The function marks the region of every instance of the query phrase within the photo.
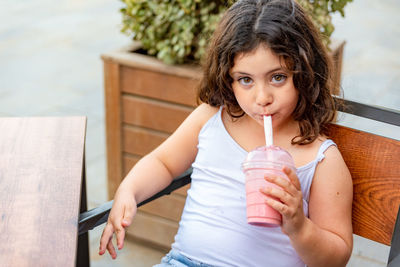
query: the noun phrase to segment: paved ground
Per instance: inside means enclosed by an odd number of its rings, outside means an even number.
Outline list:
[[[104,0],[62,0],[58,1],[42,0],[31,0],[23,1],[1,0],[0,5],[0,116],[49,116],[84,115],[88,117],[87,140],[86,150],[89,206],[93,207],[106,201],[103,77],[100,54],[117,48],[128,43],[130,39],[119,32],[120,16],[118,10],[121,5],[120,1]],[[367,103],[400,109],[400,56],[398,48],[400,47],[400,16],[400,3],[396,0],[375,1],[371,0],[354,0],[346,10],[346,18],[334,17],[336,27],[335,38],[346,40],[342,85],[345,97]],[[151,266],[163,256],[160,252],[129,242],[116,261],[111,261],[108,256],[100,257],[96,255],[101,228],[90,232],[92,266]],[[348,266],[359,267],[371,267],[384,266],[388,255],[388,247],[377,244],[355,237],[355,245],[352,258]],[[386,136],[400,139],[400,133],[391,127],[346,117],[343,123],[355,125],[369,131],[383,131]]]

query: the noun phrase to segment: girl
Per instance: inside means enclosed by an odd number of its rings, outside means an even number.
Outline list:
[[[112,210],[100,241],[100,255],[104,254],[106,248],[114,259],[116,255],[111,236],[116,233],[118,250],[123,247],[125,228],[130,225],[136,212],[136,204],[148,198],[165,187],[177,176],[191,166],[193,167],[192,181],[178,231],[170,253],[164,257],[160,266],[345,266],[352,251],[351,209],[352,205],[352,181],[348,170],[336,146],[325,134],[327,124],[333,120],[335,112],[334,102],[330,94],[330,65],[326,52],[312,23],[295,1],[287,0],[244,0],[236,3],[226,12],[214,34],[205,63],[205,69],[198,95],[202,103],[165,142],[136,164],[121,184],[115,196]],[[246,209],[244,175],[241,170],[241,164],[249,151],[264,144],[263,115],[272,115],[275,144],[285,149],[293,156],[297,169],[296,173],[287,167],[283,169],[289,180],[279,177],[264,177],[281,188],[262,188],[266,202],[283,215],[281,227],[269,228],[250,225],[246,223]],[[268,197],[273,196],[281,201],[275,201]]]

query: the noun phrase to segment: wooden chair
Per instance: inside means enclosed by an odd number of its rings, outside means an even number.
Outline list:
[[[391,246],[387,267],[400,266],[400,219],[397,219],[400,201],[400,141],[342,126],[333,123],[329,128],[331,137],[338,146],[351,173],[353,181],[354,192],[352,222],[354,234],[387,245]],[[377,121],[388,123],[400,127],[400,112],[350,101],[344,100],[344,108],[340,111]],[[108,215],[112,205],[112,200],[99,207],[81,214],[79,222],[79,235],[107,221]],[[190,183],[191,169],[175,179],[171,185],[151,198],[138,205],[140,206],[163,195],[168,194],[180,187]]]

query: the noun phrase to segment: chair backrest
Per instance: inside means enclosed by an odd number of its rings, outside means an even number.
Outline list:
[[[353,212],[352,216],[353,226],[353,232],[358,235],[383,244],[390,245],[397,214],[400,202],[400,141],[353,129],[342,126],[332,124],[330,128],[330,135],[337,145],[352,175],[354,195],[353,196]]]

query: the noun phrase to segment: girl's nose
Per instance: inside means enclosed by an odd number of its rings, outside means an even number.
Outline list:
[[[268,91],[268,89],[264,87],[261,87],[257,89],[256,96],[256,104],[262,106],[266,106],[272,102],[273,98],[272,94]]]

